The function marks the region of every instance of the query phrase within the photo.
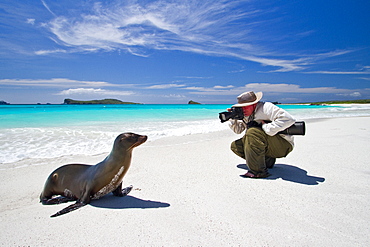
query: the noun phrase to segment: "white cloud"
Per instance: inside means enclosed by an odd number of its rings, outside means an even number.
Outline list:
[[[284,83],[279,84],[261,83],[251,83],[241,87],[235,87],[225,88],[215,87],[211,88],[199,87],[191,87],[183,88],[191,91],[190,94],[215,95],[237,95],[243,92],[248,91],[261,91],[265,93],[287,93],[322,94],[344,94],[351,95],[349,94],[358,95],[358,89],[354,90],[350,89],[344,89],[333,87],[325,87],[303,88],[299,85],[293,84],[282,84]]]
[[[187,86],[183,84],[162,84],[158,85],[153,85],[145,88],[148,89],[162,89],[177,88]]]
[[[344,75],[349,75],[366,74],[370,74],[370,71],[314,71],[310,72],[305,72],[303,73],[312,74],[327,74]]]
[[[203,92],[210,91],[216,91],[216,90],[212,88],[199,87],[191,86],[193,87],[188,87],[182,88],[188,90],[203,91]]]
[[[130,91],[114,91],[102,89],[88,88],[77,88],[73,89],[64,90],[56,94],[57,95],[105,95],[118,96],[122,96],[133,95],[134,93]]]
[[[185,98],[186,98],[186,96],[178,94],[168,94],[170,95],[165,95],[162,97],[169,98],[182,98],[180,99]]]
[[[28,18],[26,22],[27,23],[33,25],[35,24],[35,19],[31,18]]]
[[[209,77],[195,76],[177,76],[178,78],[193,79],[210,79],[213,77]]]
[[[217,86],[212,87],[216,89],[221,89],[234,88],[234,86],[233,85],[223,86],[215,85]]]
[[[116,86],[118,86],[107,82],[99,81],[85,81],[73,80],[65,78],[53,78],[51,79],[1,79],[0,81],[0,85],[13,86],[23,86],[44,87],[56,87],[60,88],[67,87],[81,87],[85,86],[88,87],[97,87]]]
[[[326,87],[306,88],[302,88],[301,86],[294,84],[287,84],[281,83],[281,84],[259,83],[249,83],[251,84],[246,84],[244,88],[256,91],[286,93],[336,93],[344,91],[348,92],[348,89],[338,89],[334,87]]]
[[[46,55],[56,53],[67,53],[67,51],[63,49],[56,49],[54,50],[40,50],[35,52],[36,55]]]
[[[273,71],[276,72],[282,72],[297,71],[302,70],[304,65],[308,65],[308,63],[304,60],[308,60],[306,59],[298,59],[294,60],[282,59],[276,59],[260,57],[251,56],[247,56],[245,57],[241,55],[235,55],[246,60],[257,62],[264,66],[268,66],[279,67],[280,69]]]
[[[363,96],[362,95],[361,93],[356,91],[356,92],[343,93],[339,93],[336,95],[341,96],[342,96],[349,97],[347,96],[353,97],[357,97],[355,98]]]
[[[356,78],[359,79],[366,80],[370,80],[370,78],[366,77],[358,77],[360,78]]]
[[[357,65],[356,68],[356,70],[348,71],[339,70],[325,71],[315,71],[305,72],[303,73],[312,74],[324,74],[343,75],[363,75],[370,74],[370,66],[365,66]],[[339,51],[335,54],[340,54],[338,55],[345,53],[344,51]],[[361,79],[363,79],[362,77]]]
[[[308,65],[319,59],[342,55],[350,51],[337,51],[319,54],[290,56],[271,54],[270,47],[263,48],[260,44],[265,38],[257,35],[260,27],[253,17],[267,13],[270,10],[255,9],[253,2],[248,0],[236,1],[213,0],[193,1],[174,0],[170,1],[159,0],[146,2],[132,1],[120,1],[116,0],[81,6],[83,13],[77,16],[75,11],[71,11],[72,15],[57,16],[45,25],[49,31],[55,35],[54,41],[73,52],[81,52],[123,50],[138,56],[148,56],[147,52],[152,49],[161,50],[176,50],[203,54],[213,56],[236,57],[241,59],[258,63],[264,66],[271,66],[277,68],[274,72],[300,71]],[[54,15],[47,4],[43,0],[42,2],[46,9]],[[48,50],[37,52],[37,54],[47,54]],[[61,49],[54,52],[64,52]]]
[[[49,12],[54,16],[56,16],[51,10],[44,0],[41,0],[41,1],[43,5],[48,11]]]
[[[245,69],[241,69],[237,70],[230,71],[227,73],[241,73],[247,70]]]
[[[361,97],[362,96],[360,92],[354,92],[350,94],[350,96],[355,97]]]

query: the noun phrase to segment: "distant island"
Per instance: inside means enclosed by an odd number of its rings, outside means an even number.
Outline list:
[[[356,100],[340,101],[329,101],[317,102],[307,103],[313,105],[332,104],[368,104],[370,103],[370,99],[364,99],[360,100]]]
[[[64,104],[141,104],[139,103],[129,102],[125,102],[115,99],[110,99],[96,100],[84,101],[69,99],[65,99],[64,102]]]
[[[0,105],[8,105],[10,104],[6,102],[1,100],[0,103]]]
[[[197,102],[196,102],[192,100],[191,100],[187,103],[190,104],[202,104]]]

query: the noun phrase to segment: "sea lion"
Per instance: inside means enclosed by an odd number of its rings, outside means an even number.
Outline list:
[[[40,196],[40,202],[45,205],[53,204],[57,204],[70,201],[76,201],[76,203],[65,208],[50,217],[55,217],[77,209],[90,203],[91,199],[97,199],[111,192],[116,196],[125,196],[131,191],[132,186],[126,188],[122,190],[122,180],[129,168],[131,162],[132,150],[143,143],[147,140],[147,136],[130,133],[121,133],[115,140],[111,153],[101,162],[95,165],[77,164],[68,164],[60,167],[51,173],[47,179],[43,190]]]

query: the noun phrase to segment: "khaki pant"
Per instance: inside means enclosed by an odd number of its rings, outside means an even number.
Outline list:
[[[291,144],[286,140],[279,135],[271,136],[267,135],[261,128],[248,128],[243,138],[237,140],[231,143],[231,150],[236,154],[246,160],[247,165],[250,171],[256,175],[259,174],[263,175],[267,174],[267,168],[272,167],[275,162],[275,158],[285,157],[291,152],[293,148]]]

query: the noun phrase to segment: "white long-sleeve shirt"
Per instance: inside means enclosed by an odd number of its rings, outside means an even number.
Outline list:
[[[231,119],[229,125],[232,130],[237,134],[242,133],[247,128],[246,123],[253,120],[260,124],[264,120],[268,120],[272,122],[266,123],[262,125],[262,129],[264,130],[267,135],[273,136],[279,132],[289,127],[294,124],[296,120],[287,112],[281,108],[269,102],[258,102],[254,114],[254,119],[249,119],[249,116],[245,116],[243,120],[235,120]],[[289,135],[279,134],[285,139],[294,147],[294,140],[293,136]]]

